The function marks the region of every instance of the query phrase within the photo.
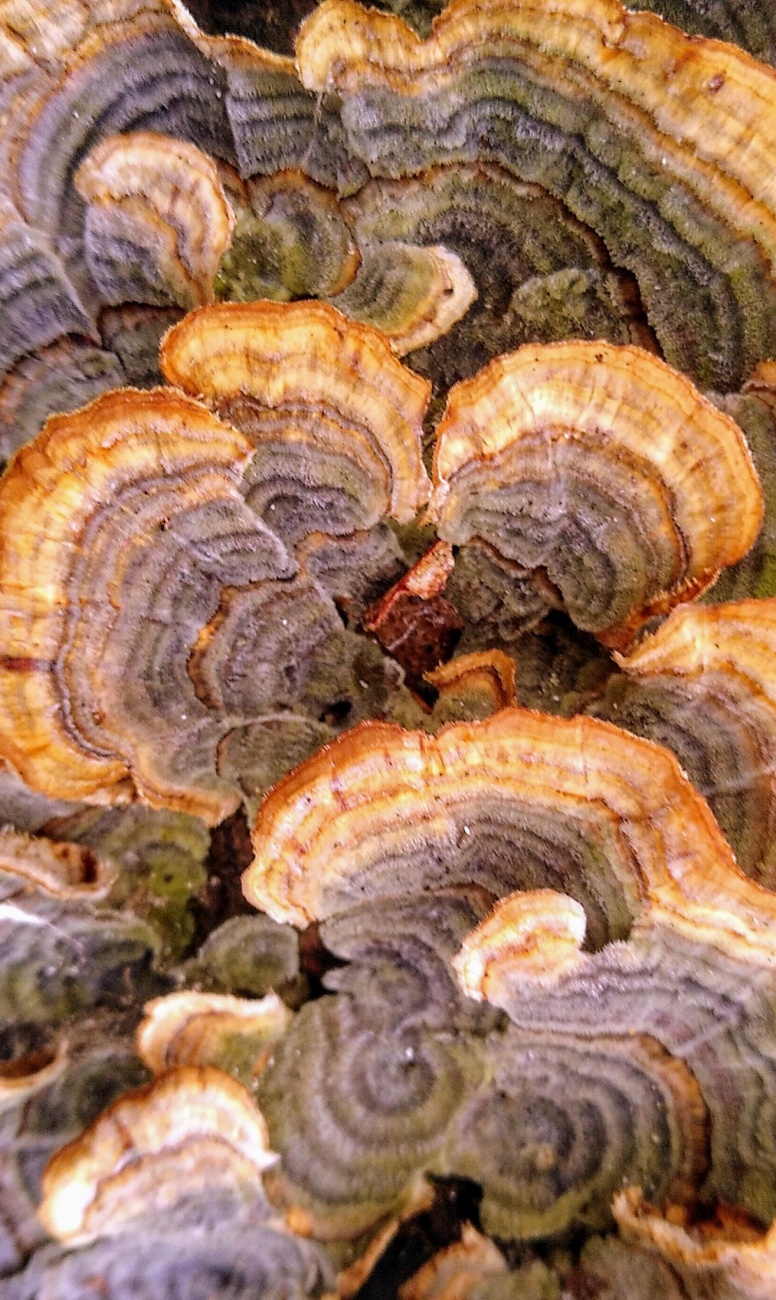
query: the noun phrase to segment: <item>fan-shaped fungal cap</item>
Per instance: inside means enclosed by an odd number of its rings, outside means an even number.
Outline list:
[[[177,575],[177,592],[165,590],[165,562],[201,570],[206,591],[220,547],[237,548],[250,518],[237,486],[252,449],[244,436],[220,422],[200,404],[168,390],[145,393],[119,389],[72,416],[52,418],[38,440],[20,453],[0,489],[0,582],[4,632],[0,649],[0,692],[3,700],[2,753],[32,785],[56,796],[118,802],[132,797],[135,780],[155,802],[175,801],[179,777],[158,770],[158,718],[148,726],[147,703],[132,700],[128,680],[139,665],[138,638],[164,636],[176,618],[170,611],[176,597],[186,605],[184,574]],[[253,569],[289,571],[282,545],[267,534],[259,538]],[[220,782],[191,800],[191,810],[218,819],[228,795]],[[200,515],[216,534],[193,547],[188,535]],[[184,634],[192,614],[182,609],[177,614],[178,635]],[[185,704],[175,717],[176,729],[187,720]],[[262,526],[254,519],[250,527],[259,535]]]
[[[43,1199],[38,1215],[52,1236],[69,1243],[84,1242],[102,1234],[120,1231],[135,1217],[168,1209],[188,1194],[217,1189],[221,1185],[260,1184],[261,1173],[277,1159],[269,1150],[264,1120],[246,1090],[229,1076],[213,1068],[179,1067],[143,1088],[122,1097],[98,1117],[80,1138],[66,1146],[49,1162],[43,1178]]]
[[[282,304],[225,304],[195,311],[168,334],[161,347],[161,365],[167,380],[200,397],[247,433],[259,450],[256,473],[269,479],[264,495],[271,490],[273,468],[278,497],[287,475],[307,480],[312,487],[327,488],[336,503],[334,515],[330,504],[318,524],[308,523],[305,531],[346,532],[370,526],[387,513],[407,523],[428,497],[428,484],[420,453],[421,426],[429,394],[429,384],[402,367],[378,331],[346,319],[328,305],[312,302]],[[291,473],[295,461],[303,462],[304,472]]]
[[[334,305],[348,315],[379,328],[387,337],[394,352],[400,356],[430,344],[448,331],[463,317],[477,297],[476,286],[464,262],[455,252],[439,245],[418,247],[408,244],[386,242],[373,249],[364,249],[360,268],[352,283],[337,296]]]
[[[10,1062],[6,1061],[0,1062],[0,1114],[14,1107],[39,1091],[46,1088],[63,1073],[67,1062],[67,1048],[65,1042],[61,1042],[55,1051],[40,1051]]]
[[[343,120],[352,152],[368,163],[372,176],[401,177],[445,161],[498,161],[524,181],[541,183],[603,237],[616,263],[635,271],[651,319],[671,363],[718,387],[735,387],[759,359],[773,354],[776,245],[773,72],[733,47],[687,37],[650,14],[629,14],[616,0],[560,1],[550,11],[536,0],[453,0],[423,42],[398,18],[369,11],[350,0],[325,0],[303,24],[297,42],[297,62],[303,83],[320,94],[332,92],[344,98]],[[491,78],[498,67],[498,90]]]
[[[611,645],[624,645],[644,621],[707,588],[722,568],[743,556],[755,540],[762,516],[762,496],[748,450],[737,425],[700,396],[690,382],[641,349],[577,342],[526,348],[491,363],[473,379],[453,388],[437,436],[431,509],[442,537],[459,544],[478,536],[527,569],[544,569],[561,591],[574,622]]]
[[[185,990],[156,999],[146,1005],[136,1038],[138,1055],[155,1075],[181,1065],[202,1066],[213,1065],[235,1076],[247,1086],[256,1078],[265,1064],[273,1043],[286,1031],[292,1015],[277,995],[271,992],[258,1001],[231,996]]]
[[[498,1002],[490,987],[492,980],[498,979],[505,967],[517,967],[521,981],[552,982],[560,973],[573,968],[578,963],[580,947],[584,939],[586,924],[584,909],[574,899],[551,890],[516,892],[499,902],[494,910],[466,939],[453,963],[462,988],[468,996],[478,1001],[484,999]]]
[[[769,599],[710,605],[684,606],[676,609],[654,635],[648,636],[626,656],[615,656],[627,676],[613,676],[593,710],[621,726],[672,748],[696,787],[705,796],[734,849],[740,866],[747,874],[772,887],[774,880],[774,831],[776,816],[776,601]]]
[[[299,974],[299,936],[292,927],[279,926],[265,914],[235,915],[212,931],[199,951],[186,965],[187,981],[205,990],[223,993],[235,990],[252,999],[259,1000],[274,988],[296,979]]]
[[[671,673],[691,681],[706,672],[733,667],[737,675],[746,677],[754,691],[776,705],[776,681],[774,677],[774,652],[776,648],[776,599],[762,599],[711,605],[687,605],[675,610],[654,633],[646,637],[626,655],[616,654],[617,663],[634,677],[646,677],[660,673]]]
[[[478,890],[454,890],[383,900],[380,909],[368,902],[325,924],[321,935],[327,948],[348,962],[325,977],[326,987],[340,993],[307,1003],[298,1013],[258,1082],[260,1105],[271,1132],[273,1148],[283,1153],[282,1163],[267,1174],[267,1190],[274,1203],[289,1207],[288,1224],[324,1239],[352,1237],[412,1203],[422,1171],[451,1171],[443,1149],[450,1121],[483,1074],[482,1032],[498,1018],[490,1007],[478,1007],[458,993],[449,962],[467,930],[480,919],[486,907]]]
[[[424,678],[440,693],[434,707],[434,725],[464,718],[470,721],[516,705],[516,683],[515,661],[501,650],[487,650],[459,656],[426,673]]]
[[[247,899],[276,919],[303,926],[346,910],[365,895],[372,898],[460,883],[481,884],[501,898],[515,889],[524,844],[566,844],[562,858],[557,846],[544,868],[535,867],[535,886],[559,882],[586,908],[588,932],[594,945],[627,932],[633,919],[659,915],[670,925],[693,935],[699,925],[724,935],[727,946],[766,966],[776,952],[776,932],[769,938],[776,898],[741,876],[711,814],[668,751],[589,718],[565,719],[508,708],[480,723],[449,725],[435,738],[382,723],[365,723],[344,735],[280,782],[263,802],[252,833],[256,857],[242,879]],[[498,854],[485,847],[497,826],[501,844]]]
[[[233,198],[238,213],[232,243],[224,255],[216,278],[216,294],[219,301],[246,302],[262,299],[281,301],[339,294],[354,279],[361,258],[334,192],[312,182],[304,172],[295,168],[253,178]]]
[[[74,177],[75,186],[88,205],[85,233],[86,258],[105,303],[118,304],[126,302],[176,303],[187,308],[212,301],[214,278],[221,258],[230,241],[235,219],[213,161],[194,145],[144,130],[105,138],[85,157]]]
[[[614,1198],[613,1211],[625,1240],[649,1249],[677,1273],[692,1300],[718,1294],[726,1300],[769,1300],[776,1286],[776,1224],[766,1231],[756,1229],[743,1213],[721,1212],[716,1221],[693,1221],[680,1207],[671,1207],[664,1213],[642,1200],[640,1188],[629,1187]]]
[[[104,859],[99,857],[87,846],[26,835],[6,827],[0,831],[0,876],[18,880],[18,888],[29,891],[38,889],[48,896],[65,900],[95,901],[104,898],[109,890],[115,873]]]
[[[19,455],[0,485],[0,701],[0,753],[39,791],[110,804],[136,800],[201,816],[213,824],[234,810],[241,794],[261,791],[340,728],[344,719],[380,709],[403,690],[396,670],[370,641],[345,628],[325,585],[300,572],[279,532],[263,523],[254,507],[266,506],[269,519],[278,498],[290,529],[306,533],[305,499],[328,517],[326,486],[344,478],[346,499],[354,484],[355,462],[328,449],[277,465],[235,429],[180,392],[118,390],[72,416],[52,418],[37,440]],[[379,544],[370,558],[373,581],[395,566],[396,552]],[[352,559],[344,549],[340,561],[357,565],[362,551],[356,545]]]

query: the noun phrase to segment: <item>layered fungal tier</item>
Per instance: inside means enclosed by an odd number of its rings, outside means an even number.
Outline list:
[[[693,783],[706,799],[735,851],[739,866],[755,879],[773,888],[774,749],[776,726],[773,699],[775,654],[776,608],[772,599],[681,607],[619,663],[624,673],[611,677],[602,698],[593,706],[594,712],[635,733],[650,738],[674,751]]]
[[[427,477],[420,458],[421,425],[428,398],[428,385],[396,362],[380,334],[351,322],[326,306],[309,303],[277,307],[265,302],[251,306],[225,305],[191,314],[167,335],[161,349],[161,366],[167,381],[204,400],[217,414],[240,429],[260,453],[249,472],[247,501],[274,530],[295,540],[316,531],[344,535],[373,526],[387,515],[408,523],[428,496]]]
[[[645,13],[605,0],[381,0],[379,12],[348,0],[245,6],[198,0],[8,0],[0,5],[0,458],[0,730],[0,1292],[15,1300],[386,1297],[402,1300],[766,1300],[776,1278],[776,938],[773,662],[776,578],[776,73],[726,39],[773,61],[773,23],[761,0],[651,0]]]
[[[705,590],[723,567],[740,559],[754,543],[762,519],[762,496],[748,449],[737,425],[700,396],[688,381],[642,350],[579,342],[524,348],[492,363],[472,379],[453,387],[436,435],[432,512],[440,536],[458,545],[476,539],[518,571],[539,571],[539,578],[557,588],[573,622],[611,646],[625,645],[644,622]]]
[[[775,897],[743,877],[706,806],[667,751],[591,719],[563,720],[506,708],[484,722],[449,726],[436,737],[365,723],[283,780],[264,801],[252,835],[256,856],[243,881],[248,900],[277,918],[303,927],[317,920],[326,946],[352,963],[325,980],[339,996],[304,1007],[262,1079],[260,1096],[282,1164],[271,1176],[274,1191],[322,1236],[349,1236],[405,1197],[414,1170],[471,1177],[483,1186],[482,1223],[498,1237],[543,1237],[579,1224],[598,1229],[609,1222],[611,1198],[623,1181],[651,1187],[650,1195],[690,1203],[701,1194],[717,1195],[768,1217],[774,1213],[768,1091],[760,1086],[776,1065],[769,1029],[774,1013],[771,942]],[[476,1020],[448,991],[453,969],[466,997],[503,1008],[512,1025]],[[416,940],[428,930],[451,962],[446,971],[430,964]],[[454,951],[465,899],[487,911]],[[407,930],[394,934],[394,915],[406,917]],[[450,891],[461,898],[451,914]]]
[[[105,802],[143,800],[218,821],[237,806],[241,792],[256,793],[337,731],[345,720],[380,710],[401,686],[400,674],[370,641],[345,627],[334,601],[394,570],[398,553],[378,531],[369,561],[366,531],[390,512],[410,519],[428,491],[418,446],[427,385],[404,370],[378,334],[348,322],[327,306],[284,306],[285,334],[272,303],[204,309],[168,334],[162,353],[166,370],[208,397],[230,424],[175,389],[110,393],[75,415],[51,420],[36,442],[18,456],[1,489],[3,530],[0,582],[5,615],[3,752],[25,778],[47,794]],[[354,546],[352,583],[323,562],[324,542],[343,536],[339,568],[348,569],[348,541]],[[307,573],[290,548],[308,540],[308,566],[320,564],[323,584]]]
[[[352,0],[325,0],[303,24],[296,48],[301,80],[310,90],[342,96],[342,120],[349,148],[377,176],[400,178],[439,164],[497,162],[522,182],[541,185],[602,238],[616,263],[634,274],[648,317],[668,361],[708,386],[738,387],[755,363],[773,351],[773,203],[770,162],[773,72],[732,47],[695,40],[648,14],[632,14],[609,0],[583,8],[570,0],[548,12],[538,4],[453,0],[424,42],[394,16],[370,14]],[[735,147],[756,138],[757,147]]]

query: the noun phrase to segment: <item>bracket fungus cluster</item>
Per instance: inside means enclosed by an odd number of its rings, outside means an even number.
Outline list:
[[[728,39],[772,60],[773,23],[761,0],[652,0],[678,26],[610,0],[385,0],[416,23],[345,0],[301,4],[292,53],[269,50],[178,0],[8,0],[0,5],[0,455],[10,457],[0,480],[0,1276],[10,1300],[149,1297],[396,1296],[764,1300],[776,1287],[776,399],[776,72]]]
[[[641,350],[578,342],[534,348],[527,345],[453,388],[436,437],[432,510],[440,536],[459,545],[476,538],[500,559],[524,570],[540,569],[558,590],[573,621],[611,646],[626,645],[644,622],[711,586],[721,569],[741,559],[752,546],[760,527],[763,497],[739,426],[704,400],[687,380]]]
[[[3,753],[29,783],[56,797],[122,803],[138,791],[147,802],[219,821],[237,806],[240,788],[254,793],[331,735],[346,717],[379,711],[401,684],[371,642],[344,627],[332,596],[348,597],[347,561],[354,568],[354,587],[394,570],[397,553],[382,518],[410,519],[429,492],[420,454],[420,427],[428,386],[397,363],[382,337],[319,304],[290,305],[281,313],[272,303],[201,308],[165,337],[161,360],[168,378],[199,394],[215,411],[175,388],[108,393],[77,414],[52,419],[37,441],[21,451],[2,484],[2,647]],[[341,538],[356,549],[339,571],[317,563],[317,551]]]
[[[318,1230],[335,1236],[384,1211],[403,1191],[413,1160],[439,1173],[472,1176],[483,1186],[482,1223],[499,1237],[542,1237],[577,1223],[603,1227],[613,1191],[623,1182],[642,1183],[680,1200],[711,1192],[768,1217],[774,1214],[772,1153],[765,1143],[769,1089],[760,1085],[774,1070],[773,1046],[764,1027],[772,1014],[774,896],[742,876],[711,815],[667,751],[591,719],[557,719],[507,708],[485,722],[449,726],[434,739],[384,724],[363,724],[280,783],[263,804],[254,832],[255,862],[245,876],[245,893],[254,905],[298,926],[320,921],[325,943],[353,964],[327,980],[340,996],[302,1009],[260,1083],[261,1101],[282,1160],[278,1193],[304,1206]],[[453,966],[467,995],[505,1010],[511,1025],[475,1020],[467,1002],[440,1026],[437,1007],[451,1000]],[[460,941],[464,904],[497,908]],[[408,933],[390,922],[393,911],[417,918]],[[732,1095],[737,1096],[735,1129],[729,1124]],[[747,1040],[747,1069],[739,1056],[741,1037]],[[737,1042],[720,1029],[735,1023]]]

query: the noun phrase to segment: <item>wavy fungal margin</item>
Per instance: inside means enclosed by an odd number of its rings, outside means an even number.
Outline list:
[[[776,185],[774,72],[736,48],[713,40],[693,39],[651,14],[627,12],[616,0],[558,0],[549,8],[538,0],[453,0],[423,42],[396,16],[372,13],[350,0],[325,0],[303,24],[296,44],[297,64],[303,85],[317,93],[332,92],[344,99],[342,118],[351,152],[368,165],[371,176],[402,177],[443,162],[497,161],[523,181],[541,184],[603,238],[615,262],[635,273],[649,318],[668,360],[706,386],[737,388],[757,361],[772,354],[776,345]]]
[[[262,804],[252,832],[255,859],[242,878],[247,901],[279,921],[302,926],[334,916],[361,901],[461,883],[477,883],[501,898],[519,885],[519,864],[511,867],[477,859],[476,842],[502,832],[517,861],[522,843],[564,844],[568,892],[580,894],[589,873],[598,875],[596,889],[606,899],[597,942],[626,935],[631,924],[659,918],[685,934],[720,925],[731,948],[745,952],[749,960],[768,963],[776,952],[763,918],[776,918],[776,898],[742,875],[704,800],[695,792],[669,751],[591,718],[562,719],[519,709],[506,709],[481,722],[448,725],[435,737],[379,722],[364,723],[329,745],[277,784]]]
[[[574,622],[613,648],[625,648],[645,621],[704,591],[725,567],[743,558],[757,537],[763,514],[762,492],[746,442],[736,423],[701,396],[689,380],[639,348],[576,341],[542,346],[529,345],[496,360],[452,389],[437,433],[431,512],[441,537],[458,545],[478,536],[507,560],[546,573],[558,587]]]

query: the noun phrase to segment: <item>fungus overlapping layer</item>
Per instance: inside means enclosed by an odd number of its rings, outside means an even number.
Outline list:
[[[267,1148],[265,1124],[247,1092],[229,1076],[213,1068],[179,1067],[150,1084],[117,1100],[77,1139],[57,1154],[43,1174],[44,1199],[39,1212],[50,1231],[67,1245],[87,1242],[87,1248],[71,1253],[50,1251],[36,1258],[11,1285],[15,1297],[74,1295],[99,1277],[104,1296],[194,1294],[205,1285],[209,1296],[282,1294],[295,1297],[317,1294],[328,1269],[318,1252],[270,1226],[260,1175],[275,1158]]]
[[[291,1014],[274,992],[259,1000],[251,1000],[210,993],[184,991],[153,1000],[144,1007],[144,1018],[137,1032],[137,1053],[155,1075],[177,1066],[215,1066],[230,1074],[249,1088],[261,1072],[274,1044],[287,1029]]]
[[[642,1200],[638,1188],[628,1188],[615,1197],[614,1210],[624,1240],[591,1243],[582,1256],[591,1284],[600,1283],[600,1293],[608,1300],[627,1277],[629,1292],[636,1298],[658,1294],[700,1300],[710,1295],[727,1300],[763,1300],[772,1293],[776,1274],[776,1255],[772,1228],[766,1232],[734,1207],[721,1206],[712,1217],[688,1216],[680,1207],[670,1206],[665,1215]]]
[[[342,119],[351,153],[366,162],[373,176],[401,177],[446,162],[497,162],[525,182],[540,184],[603,238],[615,262],[634,273],[651,323],[670,362],[706,384],[734,388],[774,346],[772,162],[773,72],[731,47],[695,42],[651,15],[632,14],[608,0],[583,8],[570,0],[548,14],[542,5],[453,0],[423,43],[399,19],[369,13],[351,0],[327,0],[304,23],[296,47],[301,79],[307,88],[343,97]]]
[[[0,1020],[6,1028],[18,1022],[30,1024],[53,1024],[98,1005],[119,1003],[136,981],[142,987],[142,971],[160,948],[156,934],[142,920],[109,907],[105,900],[111,883],[109,866],[83,845],[54,842],[6,830],[0,836]],[[119,973],[126,982],[123,991],[118,981]]]
[[[541,1236],[574,1222],[602,1227],[615,1186],[638,1165],[651,1185],[681,1201],[704,1189],[773,1214],[772,1150],[764,1141],[769,1103],[759,1084],[776,1066],[768,1029],[774,1010],[771,933],[775,897],[742,877],[710,813],[667,751],[589,719],[565,720],[505,709],[485,722],[450,726],[434,738],[382,724],[363,724],[280,783],[262,805],[254,832],[256,859],[243,881],[247,898],[273,916],[303,926],[317,919],[326,945],[352,963],[326,983],[350,994],[303,1008],[260,1083],[260,1096],[282,1164],[271,1176],[276,1195],[305,1209],[316,1232],[337,1236],[365,1225],[400,1195],[413,1167],[469,1176],[483,1184],[483,1223],[499,1236]],[[505,1028],[474,1019],[466,1001],[451,1013],[450,977],[425,963],[427,991],[418,997],[419,960],[409,954],[422,917],[440,951],[452,957],[449,891],[497,911],[474,929],[456,963],[466,995],[499,1004],[513,1022]],[[411,933],[395,939],[390,918],[395,909],[414,921]],[[371,939],[342,947],[342,933],[360,934],[371,909]],[[433,1010],[447,1003],[444,1029]],[[735,1133],[728,1123],[735,1096]]]
[[[213,300],[213,283],[220,259],[230,242],[235,219],[213,161],[193,145],[147,132],[135,132],[105,138],[86,156],[75,176],[75,186],[87,205],[84,227],[85,255],[89,271],[105,303],[144,302],[188,308]]]
[[[383,261],[393,248],[439,245],[458,257],[471,276],[477,295],[460,322],[412,354],[411,366],[430,377],[441,390],[473,373],[487,361],[526,342],[547,342],[570,336],[608,339],[616,344],[637,343],[653,349],[656,345],[643,315],[636,284],[626,272],[614,269],[602,241],[541,186],[522,183],[501,167],[485,162],[477,164],[447,164],[401,180],[375,179],[340,205],[360,249]],[[337,301],[346,311],[359,282]]]
[[[210,102],[211,93],[224,78],[185,35],[165,4],[150,0],[142,5],[109,1],[90,6],[72,5],[64,15],[46,4],[10,12],[0,30],[0,43],[5,66],[2,125],[4,262],[0,295],[3,301],[2,373],[19,358],[68,334],[99,340],[97,312],[101,299],[88,268],[84,248],[84,202],[73,186],[73,174],[93,145],[102,138],[140,128],[189,141],[210,154],[229,160],[234,157],[234,146],[223,101]]]
[[[14,1284],[5,1276],[22,1268],[28,1255],[47,1238],[34,1210],[40,1200],[40,1181],[46,1162],[63,1144],[78,1136],[104,1106],[121,1094],[145,1081],[146,1071],[127,1044],[118,1040],[115,1025],[108,1016],[108,1024],[102,1023],[98,1039],[93,1027],[84,1033],[73,1024],[67,1038],[3,1064],[3,1071],[23,1070],[28,1074],[37,1062],[37,1083],[28,1077],[29,1086],[14,1106],[4,1109],[0,1118],[0,1273],[5,1291]]]
[[[58,840],[72,841],[96,852],[111,865],[115,873],[108,900],[110,907],[127,910],[147,921],[161,938],[165,956],[177,956],[191,945],[195,927],[193,912],[197,895],[207,886],[206,858],[211,846],[208,830],[199,819],[166,809],[152,809],[136,804],[117,808],[70,807],[63,813],[50,815],[45,824],[45,832]]]
[[[397,557],[382,516],[410,519],[429,492],[420,456],[420,428],[428,384],[403,369],[381,337],[320,304],[267,305],[205,307],[171,331],[162,350],[167,375],[202,394],[230,424],[181,392],[119,390],[73,416],[53,418],[35,443],[21,452],[2,486],[2,587],[6,634],[2,645],[3,753],[30,783],[59,797],[122,803],[135,797],[217,821],[237,806],[240,789],[261,790],[352,717],[379,710],[400,677],[372,643],[344,627],[332,597],[350,595],[336,571],[313,572],[325,542],[343,538],[342,568],[353,545],[354,586],[394,569]],[[308,542],[307,569],[294,558],[293,545]]]
[[[496,361],[452,390],[436,438],[432,511],[440,536],[459,545],[475,537],[510,565],[542,572],[558,590],[574,622],[611,645],[626,644],[644,621],[705,590],[723,567],[740,559],[754,543],[761,522],[762,496],[749,453],[738,426],[701,397],[691,384],[649,354],[635,349],[580,342],[526,348]]]
[[[705,384],[734,389],[773,347],[773,230],[767,149],[772,135],[772,73],[731,48],[688,39],[649,15],[634,18],[613,2],[551,20],[538,8],[452,5],[423,43],[399,19],[370,18],[353,3],[321,5],[304,26],[294,60],[262,50],[243,38],[206,36],[178,0],[147,0],[141,5],[102,1],[57,15],[45,3],[6,18],[0,36],[6,79],[2,138],[5,162],[2,368],[24,367],[30,355],[65,338],[113,351],[106,331],[105,304],[206,301],[215,288],[224,297],[334,295],[338,306],[393,333],[398,350],[421,347],[420,368],[446,384],[519,342],[579,335],[650,344],[656,332],[666,356]],[[739,169],[725,142],[757,134]],[[481,303],[446,344],[446,333],[477,293]],[[94,182],[111,153],[111,194]],[[216,248],[226,257],[214,283]],[[213,219],[201,243],[204,211]],[[235,211],[235,243],[226,246]]]
[[[619,662],[625,674],[612,677],[601,700],[593,707],[596,714],[673,749],[694,785],[705,797],[735,851],[740,868],[763,884],[773,887],[774,764],[776,737],[774,690],[776,663],[776,603],[766,600],[677,608],[659,629]]]
[[[428,482],[420,457],[420,430],[428,399],[428,384],[395,362],[383,338],[375,331],[350,322],[326,306],[312,303],[276,307],[266,302],[261,307],[232,304],[192,313],[164,339],[159,360],[167,380],[208,403],[220,416],[240,428],[260,452],[249,475],[248,503],[279,533],[305,535],[319,530],[329,534],[346,534],[371,527],[387,515],[408,523],[428,496]]]
[[[1,1046],[12,1057],[0,1139],[0,1269],[18,1268],[40,1231],[29,1225],[35,1180],[18,1177],[26,1144],[57,1090],[78,1108],[77,1066],[66,1057],[58,1026],[126,1036],[153,995],[138,1048],[154,1070],[178,1068],[122,1103],[52,1164],[47,1183],[81,1235],[110,1234],[72,1255],[48,1250],[18,1278],[13,1300],[74,1292],[94,1279],[109,1296],[321,1290],[320,1258],[263,1221],[268,1212],[256,1170],[205,1122],[169,1138],[166,1112],[198,1110],[177,1094],[187,1077],[213,1079],[212,1063],[257,1086],[281,1163],[265,1171],[290,1227],[335,1241],[351,1240],[411,1203],[422,1174],[470,1178],[483,1187],[483,1227],[506,1240],[610,1228],[612,1197],[636,1183],[659,1211],[630,1192],[613,1205],[622,1233],[632,1242],[591,1241],[562,1284],[747,1300],[773,1287],[770,1236],[763,1224],[776,1215],[771,601],[677,610],[653,637],[633,643],[648,622],[720,580],[725,597],[773,594],[773,371],[776,346],[775,74],[731,48],[683,34],[613,1],[455,0],[426,38],[349,0],[324,0],[300,33],[296,63],[239,37],[205,35],[179,0],[0,6],[0,451],[33,436],[46,417],[126,383],[176,385],[149,394],[125,390],[58,419],[16,460],[0,487],[0,753],[41,791],[108,804],[142,800],[157,810],[49,807],[41,794],[8,795],[20,824],[81,845],[3,838]],[[502,1263],[480,1243],[441,1259],[406,1294],[464,1286],[559,1295],[550,1267],[504,1276]],[[247,893],[280,921],[219,910],[239,872],[237,840],[209,841],[207,827],[285,775],[261,810]],[[738,871],[718,828],[668,752],[588,718],[560,721],[510,707],[521,698],[560,712],[590,710],[667,744],[707,797],[752,881]],[[420,431],[431,392],[433,424],[451,383],[462,379],[439,426],[431,507]],[[82,1172],[126,1122],[137,1138],[93,1177]],[[329,743],[362,716],[423,723],[424,734],[374,722]],[[120,871],[107,896],[95,877],[95,853]],[[710,388],[717,410],[651,351]],[[700,1227],[697,1201],[723,1205],[718,1224]],[[250,1128],[261,1116],[242,1093],[240,1116]]]
[[[146,1087],[119,1099],[79,1138],[60,1151],[48,1165],[43,1180],[44,1197],[38,1214],[53,1236],[65,1242],[81,1242],[122,1231],[132,1220],[174,1207],[177,1200],[209,1191],[215,1196],[224,1189],[231,1191],[245,1185],[261,1195],[261,1173],[276,1160],[268,1147],[265,1123],[246,1090],[222,1071],[208,1067],[179,1066]]]

